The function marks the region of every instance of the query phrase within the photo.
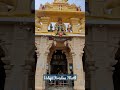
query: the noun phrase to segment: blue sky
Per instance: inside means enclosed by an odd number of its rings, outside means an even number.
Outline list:
[[[68,0],[68,1],[71,5],[73,3],[77,5],[77,6],[81,6],[82,11],[85,11],[85,0]],[[39,9],[40,4],[45,4],[47,2],[51,3],[55,0],[35,0],[35,9]]]

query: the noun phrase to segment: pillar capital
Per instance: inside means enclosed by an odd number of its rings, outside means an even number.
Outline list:
[[[42,24],[49,24],[50,20],[50,17],[41,17],[40,22],[41,20]]]
[[[83,34],[85,34],[85,18],[82,18],[80,21],[80,32]]]
[[[50,20],[50,17],[41,17],[40,21],[42,25],[40,32],[47,33],[48,32],[48,28]]]
[[[70,21],[72,25],[73,33],[80,33],[80,19],[78,18],[71,18]]]
[[[80,24],[79,23],[80,19],[78,18],[71,18],[70,20],[72,25]]]

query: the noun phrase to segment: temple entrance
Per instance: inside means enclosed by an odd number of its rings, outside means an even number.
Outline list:
[[[57,50],[53,53],[50,65],[51,67],[50,73],[53,74],[67,74],[68,73],[67,66],[67,62],[66,55],[61,51],[63,50]]]
[[[51,53],[53,53],[49,64],[50,64],[49,67],[49,75],[54,76],[55,75],[56,76],[60,76],[71,75],[74,74],[70,72],[69,64],[72,64],[68,62],[70,61],[66,59],[68,59],[65,53],[62,49],[56,49]],[[70,88],[68,89],[71,90],[73,89],[73,85],[74,81],[72,80],[53,80],[49,81],[46,81],[46,89],[49,90],[54,90],[55,88],[64,89],[66,90],[66,88]]]
[[[36,70],[35,85],[36,90],[59,90],[57,89],[64,90],[78,90],[79,88],[82,90],[84,90],[85,87],[83,65],[82,60],[83,46],[84,41],[82,42],[83,39],[76,37],[77,38],[65,37],[41,37],[39,41],[44,44],[42,44],[38,45],[37,54],[37,66]],[[79,44],[78,41],[80,41],[80,39],[82,44]],[[42,76],[43,76],[43,78],[39,78]],[[81,47],[78,46],[80,45]],[[45,48],[44,50],[42,49]]]

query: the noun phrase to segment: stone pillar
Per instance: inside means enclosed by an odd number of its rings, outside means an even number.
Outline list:
[[[41,52],[39,58],[38,56],[37,65],[35,79],[35,89],[38,90],[44,90],[43,86],[44,88],[43,84],[44,86],[43,76],[45,73],[44,74],[45,70],[44,72],[45,66],[46,65],[44,65],[46,60],[44,60],[48,58],[45,57],[45,53],[43,52]]]
[[[35,80],[35,86],[36,90],[45,90],[45,81],[43,79],[43,75],[46,74],[46,67],[47,61],[46,63],[47,59],[47,54],[43,52],[39,54],[41,55],[38,57],[38,58],[36,71]]]
[[[78,80],[74,81],[74,89],[77,90],[85,90],[85,80],[83,68],[82,61],[82,53],[81,55],[77,53],[76,52],[73,56],[73,70],[75,75],[76,73],[77,77],[77,79]]]
[[[86,64],[87,62],[89,72],[90,74],[90,80],[89,78],[90,82],[90,87],[88,87],[92,90],[96,90],[96,86],[95,77],[95,73],[96,67],[94,65],[95,62],[93,61],[87,61]]]
[[[91,74],[95,76],[95,80],[94,78],[95,82],[96,90],[114,90],[113,85],[113,81],[112,77],[113,73],[113,69],[111,65],[110,66],[111,62],[107,62],[107,60],[105,59],[108,59],[104,57],[102,58],[103,57],[99,58],[101,57],[95,59],[96,61],[95,65],[97,68],[94,74]],[[105,60],[106,62],[104,62]]]
[[[94,31],[91,34],[93,35],[92,38],[91,42],[88,43],[91,45],[86,44],[87,50],[88,48],[89,52],[91,52],[89,56],[88,55],[86,56],[90,58],[86,59],[89,61],[89,65],[91,76],[91,90],[114,90],[113,85],[113,79],[112,77],[114,68],[111,66],[115,65],[115,58],[114,60],[115,54],[116,52],[118,47],[116,47],[117,40],[113,38],[112,40],[112,38],[108,39],[108,34],[105,27],[102,27],[100,32],[100,28],[97,28],[100,26],[94,26],[92,30]],[[92,65],[93,64],[95,65]]]
[[[86,49],[85,47],[86,56],[87,56],[85,61],[87,68],[87,69],[89,72],[88,71],[89,75],[89,79],[90,77],[89,81],[90,79],[89,83],[87,82],[89,85],[90,83],[89,88],[92,90],[96,90],[96,86],[95,77],[95,71],[96,69],[95,64],[95,60],[93,60],[93,58],[92,54],[93,48],[91,46],[93,45],[89,44],[86,43]]]
[[[6,70],[6,74],[8,72],[9,74],[9,69],[8,71],[9,67],[13,66],[12,67],[10,71],[10,75],[6,78],[5,89],[6,90],[23,90],[24,88],[25,81],[24,74],[24,68],[23,66],[25,65],[25,61],[28,54],[27,52],[28,48],[27,50],[28,43],[27,45],[28,42],[26,42],[27,40],[30,41],[27,39],[27,35],[28,36],[26,27],[20,28],[22,27],[18,27],[20,26],[17,22],[14,26],[13,38],[10,44],[12,46],[8,47],[10,48],[9,53],[8,55],[10,56],[8,60],[10,60],[10,66],[5,66]]]
[[[11,65],[10,64],[10,60],[7,58],[2,58],[2,60],[6,65],[4,67],[6,75],[5,83],[4,88],[4,90],[9,90],[9,89],[11,85],[12,80],[11,79],[11,71],[13,66]],[[8,60],[7,61],[7,59],[8,59]]]
[[[40,37],[39,40],[40,44],[37,46],[38,48],[39,55],[37,61],[36,69],[35,82],[35,90],[45,90],[45,81],[43,79],[43,75],[46,74],[46,70],[47,60],[48,53],[49,51],[48,50],[49,46],[53,45],[51,43],[51,41],[48,41],[47,37]]]
[[[106,52],[105,51],[106,55],[105,56],[101,56],[104,54],[102,54],[103,52],[100,53],[99,50],[100,51],[99,49],[94,51],[98,51],[97,53],[94,53],[92,52],[92,58],[89,58],[89,60],[87,60],[88,67],[90,72],[90,87],[91,85],[90,89],[93,90],[114,90],[113,85],[113,81],[112,77],[114,68],[111,67],[116,63],[114,62],[115,60],[110,58],[113,58],[111,57],[110,57],[107,50],[105,50]],[[95,55],[98,53],[99,51],[99,53],[100,56]],[[91,50],[93,51],[95,50]]]
[[[85,78],[83,68],[82,58],[83,54],[83,50],[85,41],[84,38],[77,37],[72,39],[74,40],[72,41],[73,43],[73,70],[74,74],[78,75],[77,76],[77,79],[78,80],[74,81],[74,90],[85,90]]]

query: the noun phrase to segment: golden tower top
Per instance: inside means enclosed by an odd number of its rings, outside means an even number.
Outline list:
[[[47,3],[44,5],[40,5],[40,6],[39,10],[42,11],[40,10],[45,11],[62,11],[69,12],[74,11],[72,12],[81,11],[81,8],[77,6],[74,4],[70,4],[69,5],[68,0],[54,0],[54,2],[52,3]]]
[[[84,38],[85,34],[85,13],[81,11],[81,8],[74,4],[70,4],[69,5],[68,0],[54,0],[54,2],[52,3],[47,3],[44,5],[41,4],[39,10],[36,10],[35,15],[36,19],[35,20],[35,34],[37,35],[41,35],[57,37],[68,37],[79,36],[83,36]]]
[[[65,3],[69,0],[54,0],[54,3]]]

